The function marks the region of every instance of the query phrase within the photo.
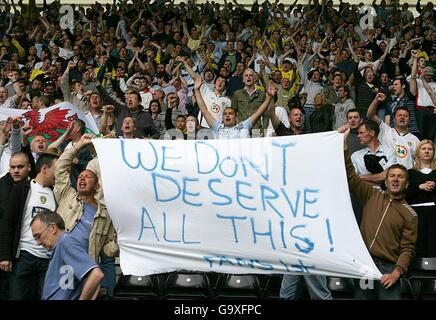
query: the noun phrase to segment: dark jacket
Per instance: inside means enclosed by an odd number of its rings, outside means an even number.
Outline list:
[[[235,91],[245,88],[244,87],[244,85],[242,76],[234,76],[229,79],[228,84],[226,90],[226,96],[227,96],[231,97]]]
[[[9,197],[7,208],[4,214],[0,228],[0,261],[11,260],[16,256],[20,241],[22,221],[23,219],[24,208],[30,188],[30,180],[26,180],[18,183],[13,187]]]
[[[408,170],[409,174],[409,185],[406,191],[406,199],[409,204],[416,204],[432,202],[436,202],[436,188],[430,191],[420,190],[419,185],[428,181],[436,181],[436,170],[433,170],[428,174],[421,173],[419,170],[413,169]]]
[[[165,125],[166,131],[168,131],[176,128],[173,122],[173,109],[168,107],[166,110],[165,117]],[[184,140],[187,140],[187,134],[186,129],[184,133],[183,131]],[[180,129],[179,131],[181,132]],[[175,140],[175,137],[174,138]]]
[[[14,182],[10,174],[11,173],[8,173],[0,179],[0,223],[1,225],[1,220],[6,210],[6,207],[9,202],[9,196],[11,192],[14,185]]]
[[[33,179],[35,178],[37,173],[36,170],[36,162],[31,150],[30,144],[29,144],[25,146],[22,146],[22,150],[21,151],[27,155],[29,159],[30,167],[31,165],[31,170],[29,173],[29,178]]]
[[[354,63],[354,73],[355,79],[354,84],[356,87],[356,102],[355,100],[356,107],[361,113],[361,117],[366,117],[366,113],[369,107],[375,96],[379,86],[375,79],[373,88],[369,86],[364,78],[360,72],[358,68],[358,63]]]
[[[334,105],[327,104],[318,108],[311,114],[309,119],[312,132],[313,133],[321,132],[325,132],[333,130],[334,112]]]
[[[159,139],[160,133],[155,126],[150,114],[141,110],[137,112],[132,112],[128,109],[126,104],[120,103],[111,97],[109,95],[103,87],[100,85],[96,87],[101,96],[104,103],[113,105],[115,107],[114,114],[117,119],[117,135],[122,136],[121,128],[124,118],[128,117],[132,117],[134,120],[136,129],[134,134],[136,138],[141,139],[145,137],[150,137],[154,139]]]

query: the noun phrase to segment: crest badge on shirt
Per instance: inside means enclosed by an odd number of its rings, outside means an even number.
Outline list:
[[[398,157],[403,159],[403,158],[407,157],[408,153],[408,151],[404,146],[398,145],[397,144],[396,153]]]
[[[220,109],[220,106],[214,103],[213,103],[211,107],[211,111],[214,113],[219,113]]]
[[[47,197],[43,196],[40,196],[40,200],[41,204],[45,204],[47,201]]]

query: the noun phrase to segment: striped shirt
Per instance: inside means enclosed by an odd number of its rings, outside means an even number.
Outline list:
[[[406,95],[405,95],[399,98],[395,98],[389,102],[386,111],[386,115],[390,115],[392,119],[394,114],[394,113],[397,108],[401,106],[402,107],[406,107],[409,111],[409,122],[408,131],[416,135],[416,134],[420,135],[420,133],[417,122],[416,118],[415,107],[415,102],[412,100]],[[394,125],[392,120],[391,123],[391,127],[395,126]]]

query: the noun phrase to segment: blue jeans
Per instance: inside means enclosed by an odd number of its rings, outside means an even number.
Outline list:
[[[26,251],[21,251],[18,259],[14,259],[12,265],[12,272],[9,279],[9,296],[11,300],[41,300],[42,292],[46,272],[48,268],[49,260],[37,257]]]
[[[101,283],[101,286],[106,289],[108,295],[111,296],[113,295],[113,291],[115,287],[116,283],[116,275],[115,258],[108,258],[100,257],[100,268],[104,274],[104,278]]]
[[[354,280],[354,287],[355,299],[362,300],[401,300],[401,287],[400,278],[391,288],[387,289],[382,285],[380,281],[373,280],[373,289],[367,288],[361,288],[359,279]],[[382,274],[387,274],[392,272],[395,267],[395,263],[385,262],[375,260],[376,265]]]
[[[289,275],[287,274],[283,276],[281,285],[280,294],[280,298],[288,300],[295,300],[300,298],[302,292],[303,286],[303,282],[305,282],[308,289],[311,300],[332,300],[332,296],[330,291],[327,285],[327,279],[325,276],[315,275]]]

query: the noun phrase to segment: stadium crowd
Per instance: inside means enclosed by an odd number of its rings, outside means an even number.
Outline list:
[[[369,18],[363,4],[353,5],[342,1],[335,7],[332,0],[310,0],[307,5],[264,2],[245,7],[234,1],[221,4],[207,1],[201,4],[166,1],[132,0],[103,5],[96,3],[85,8],[73,5],[74,18],[66,21],[57,1],[39,7],[4,1],[0,17],[0,109],[41,110],[63,102],[70,102],[85,114],[91,115],[102,137],[130,139],[231,139],[302,134],[338,130],[347,134],[346,161],[354,211],[367,247],[384,276],[378,298],[398,299],[399,277],[406,273],[413,257],[436,257],[436,162],[434,141],[436,137],[436,11],[431,0],[424,6],[417,0],[415,17],[407,3],[376,1],[370,4],[377,14]],[[83,119],[73,120],[63,134],[49,144],[48,134],[35,124],[24,124],[20,117],[6,117],[0,125],[0,299],[89,299],[112,294],[115,286],[115,257],[118,253],[117,239],[102,193],[97,157]],[[304,276],[312,299],[332,299],[324,277]],[[57,266],[74,264],[75,290],[59,286]],[[291,299],[298,298],[297,288],[303,276],[284,276],[281,297]],[[373,194],[362,182],[386,191],[388,198]],[[356,298],[370,298],[359,291]],[[52,258],[46,254],[55,248]]]

